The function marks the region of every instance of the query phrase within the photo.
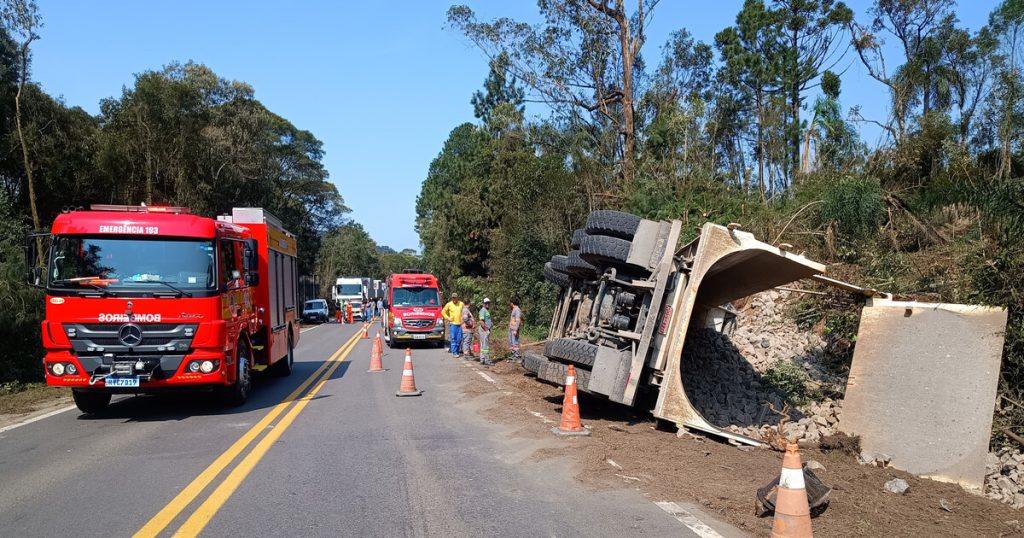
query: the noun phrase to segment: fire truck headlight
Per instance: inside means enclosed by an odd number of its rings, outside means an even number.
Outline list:
[[[215,361],[205,360],[200,364],[200,370],[204,373],[210,373],[214,370],[215,366]]]
[[[443,322],[444,322],[443,318],[439,318],[441,317],[437,318],[435,324],[435,328],[443,328]]]
[[[63,363],[51,363],[51,372],[56,376],[62,376],[65,372],[65,367]]]
[[[187,368],[189,372],[198,372],[200,368],[200,362],[198,361],[192,361],[188,364]]]
[[[70,375],[75,375],[79,372],[77,372],[77,367],[72,363],[68,363],[65,369],[66,373]]]

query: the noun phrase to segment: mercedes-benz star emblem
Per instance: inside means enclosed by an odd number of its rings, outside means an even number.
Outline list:
[[[142,339],[142,330],[140,326],[133,324],[125,324],[120,327],[118,334],[118,338],[122,344],[128,347],[133,347],[141,343]]]

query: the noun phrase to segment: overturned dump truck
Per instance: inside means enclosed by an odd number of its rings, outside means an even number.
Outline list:
[[[884,406],[852,419],[845,431],[858,434],[867,445],[885,446],[895,463],[902,457],[897,446],[910,423],[933,449],[930,454],[912,453],[905,457],[918,463],[913,471],[974,487],[983,474],[1006,311],[982,307],[963,309],[917,303],[911,307],[876,292],[825,277],[826,266],[789,251],[790,246],[765,244],[735,225],[704,224],[697,240],[681,244],[681,221],[653,221],[617,211],[591,212],[584,228],[573,233],[570,253],[554,257],[542,267],[545,277],[562,288],[542,354],[536,351],[524,353],[524,367],[542,380],[562,385],[569,363],[576,366],[578,389],[622,404],[650,409],[656,418],[746,444],[762,444],[707,420],[688,397],[683,365],[688,329],[707,327],[721,331],[731,318],[729,302],[806,278],[869,297],[868,309],[888,312],[885,323],[863,323],[857,347],[872,351],[870,371],[881,372],[875,381],[861,371],[856,353],[847,392],[861,401],[876,402],[880,394],[864,393],[869,381],[886,393]],[[964,416],[964,400],[945,396],[965,392],[947,389],[960,383],[966,369],[976,373],[977,383],[972,385],[971,417]],[[937,440],[947,421],[960,418],[972,420],[971,440],[963,439],[964,431]],[[901,398],[905,384],[928,386],[930,397]],[[892,378],[886,371],[917,372],[918,378]],[[920,353],[914,352],[913,342],[929,341],[932,347]],[[969,472],[963,472],[963,453],[972,453]],[[906,410],[897,416],[885,411],[894,406]],[[929,368],[941,359],[944,369]],[[903,365],[887,371],[887,362]],[[941,324],[923,321],[949,319]],[[933,459],[922,467],[922,458]]]

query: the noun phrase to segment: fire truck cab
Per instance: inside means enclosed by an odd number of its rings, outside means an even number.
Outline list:
[[[386,281],[387,293],[385,300],[385,314],[382,318],[387,343],[393,348],[405,343],[418,342],[430,342],[443,345],[444,339],[444,324],[437,279],[434,275],[407,270],[406,273],[390,275]]]
[[[88,210],[67,211],[56,218],[49,234],[37,234],[28,240],[29,283],[46,290],[46,315],[42,325],[45,379],[48,385],[71,387],[77,407],[88,414],[103,411],[114,393],[151,393],[179,390],[215,391],[229,405],[242,405],[250,393],[252,371],[270,368],[279,375],[290,375],[299,334],[296,306],[297,276],[297,239],[272,215],[260,208],[235,208],[231,214],[213,219],[189,214],[187,208],[95,205]],[[50,248],[37,248],[44,241]]]

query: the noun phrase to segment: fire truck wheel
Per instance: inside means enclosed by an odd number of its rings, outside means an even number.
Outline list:
[[[107,392],[73,390],[72,392],[74,401],[79,410],[87,414],[97,414],[101,413],[107,409],[111,400],[111,394]]]
[[[247,345],[244,340],[239,342],[237,349],[236,365],[237,367],[237,377],[235,383],[227,387],[224,387],[221,395],[224,403],[229,406],[240,406],[246,402],[251,386],[251,373],[249,364],[250,356]]]
[[[294,363],[294,347],[292,333],[289,331],[287,343],[287,353],[285,358],[275,363],[276,370],[275,372],[278,377],[285,377],[290,375],[292,371]]]

